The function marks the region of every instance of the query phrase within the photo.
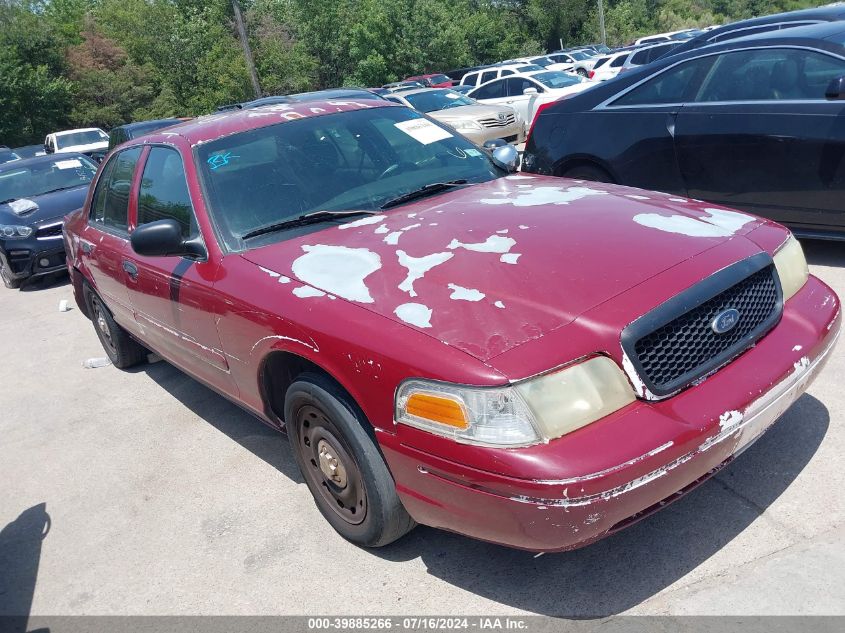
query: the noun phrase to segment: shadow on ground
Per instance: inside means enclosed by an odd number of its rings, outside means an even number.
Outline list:
[[[59,272],[27,280],[20,286],[20,292],[35,292],[63,286],[69,285],[70,281],[69,275],[65,272]]]
[[[805,253],[807,260],[810,265],[815,265],[835,267],[845,267],[845,244],[840,241],[812,240],[803,240],[802,238],[801,243]]]
[[[46,511],[46,503],[41,503],[22,512],[19,516],[0,531],[0,629],[9,633],[25,632],[32,604],[40,560],[42,543],[50,528],[50,518]]]
[[[586,548],[566,553],[545,555],[536,559],[533,554],[493,545],[422,526],[391,546],[372,551],[372,555],[399,563],[420,557],[430,574],[461,589],[522,610],[560,617],[601,617],[631,609],[694,570],[743,531],[784,492],[812,458],[826,434],[830,420],[828,410],[819,400],[805,394],[769,432],[720,474],[666,509],[622,532]],[[303,482],[285,437],[163,361],[143,368],[144,372],[196,414],[292,480]],[[309,494],[304,486],[297,494]]]

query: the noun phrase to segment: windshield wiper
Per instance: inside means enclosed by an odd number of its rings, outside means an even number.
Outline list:
[[[85,183],[68,186],[61,187],[54,189],[49,190],[37,195],[44,195],[56,192],[62,191],[79,188],[79,187],[84,186]]]
[[[464,179],[431,183],[420,188],[393,198],[381,205],[380,209],[387,209],[415,199],[421,198],[454,187],[467,184],[468,180]]]
[[[242,235],[241,239],[248,239],[289,228],[319,223],[333,218],[358,215],[372,215],[376,212],[364,210],[332,211],[321,210],[302,215],[276,223],[257,228]]]
[[[13,198],[15,197],[0,201],[0,204],[7,204],[15,201],[19,199],[17,198]]]

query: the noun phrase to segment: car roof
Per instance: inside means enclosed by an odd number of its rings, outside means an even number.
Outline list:
[[[452,88],[417,88],[415,89],[402,91],[397,93],[393,93],[393,96],[402,97],[406,97],[411,95],[427,93],[436,92],[448,92],[452,91]]]
[[[79,128],[68,130],[59,131],[54,133],[55,136],[61,136],[73,133],[83,132],[90,131],[103,131],[99,128],[95,127],[89,127],[87,128]]]
[[[168,123],[175,125],[183,122],[177,118],[167,118],[165,119],[159,119],[135,122],[128,123],[114,128],[112,129],[122,129],[130,132],[144,129],[148,127],[156,127]]]
[[[43,163],[54,162],[58,160],[71,160],[77,158],[84,158],[87,162],[91,162],[90,158],[80,153],[72,152],[67,153],[49,154],[29,158],[24,158],[14,161],[0,164],[0,172],[10,170],[23,168],[36,165]]]
[[[710,48],[719,44],[726,44],[743,43],[751,41],[766,41],[800,39],[825,40],[845,32],[845,21],[827,21],[821,23],[794,27],[748,35],[724,41],[704,48]]]
[[[180,136],[192,145],[205,143],[227,135],[269,126],[274,124],[337,113],[365,109],[385,107],[405,107],[383,99],[374,99],[352,100],[339,99],[308,102],[274,104],[251,109],[224,111],[202,116],[161,131],[157,131],[129,142],[125,146],[149,143],[167,142],[172,136]]]

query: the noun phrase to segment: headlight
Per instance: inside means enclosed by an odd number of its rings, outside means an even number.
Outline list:
[[[17,225],[0,225],[0,238],[5,239],[21,239],[29,237],[33,231],[32,227]]]
[[[459,120],[449,124],[456,130],[481,130],[482,126],[478,123],[474,121],[468,120]]]
[[[635,401],[635,394],[620,368],[609,358],[597,356],[575,365],[509,386],[493,388],[472,387],[415,379],[404,382],[396,393],[396,421],[465,443],[499,446],[524,446],[554,439],[587,425]]]
[[[774,257],[774,262],[782,287],[784,301],[788,300],[800,290],[808,279],[809,271],[802,247],[794,235],[790,235],[784,244],[779,248]]]

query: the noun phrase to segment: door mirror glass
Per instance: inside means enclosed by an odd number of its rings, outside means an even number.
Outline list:
[[[845,99],[845,75],[834,79],[830,82],[826,90],[825,97],[830,100],[836,100]]]
[[[205,255],[204,250],[199,242],[195,240],[184,240],[182,236],[182,228],[179,222],[173,219],[163,219],[137,227],[133,232],[130,239],[131,246],[138,255],[150,257],[171,256],[180,256],[197,257]]]

